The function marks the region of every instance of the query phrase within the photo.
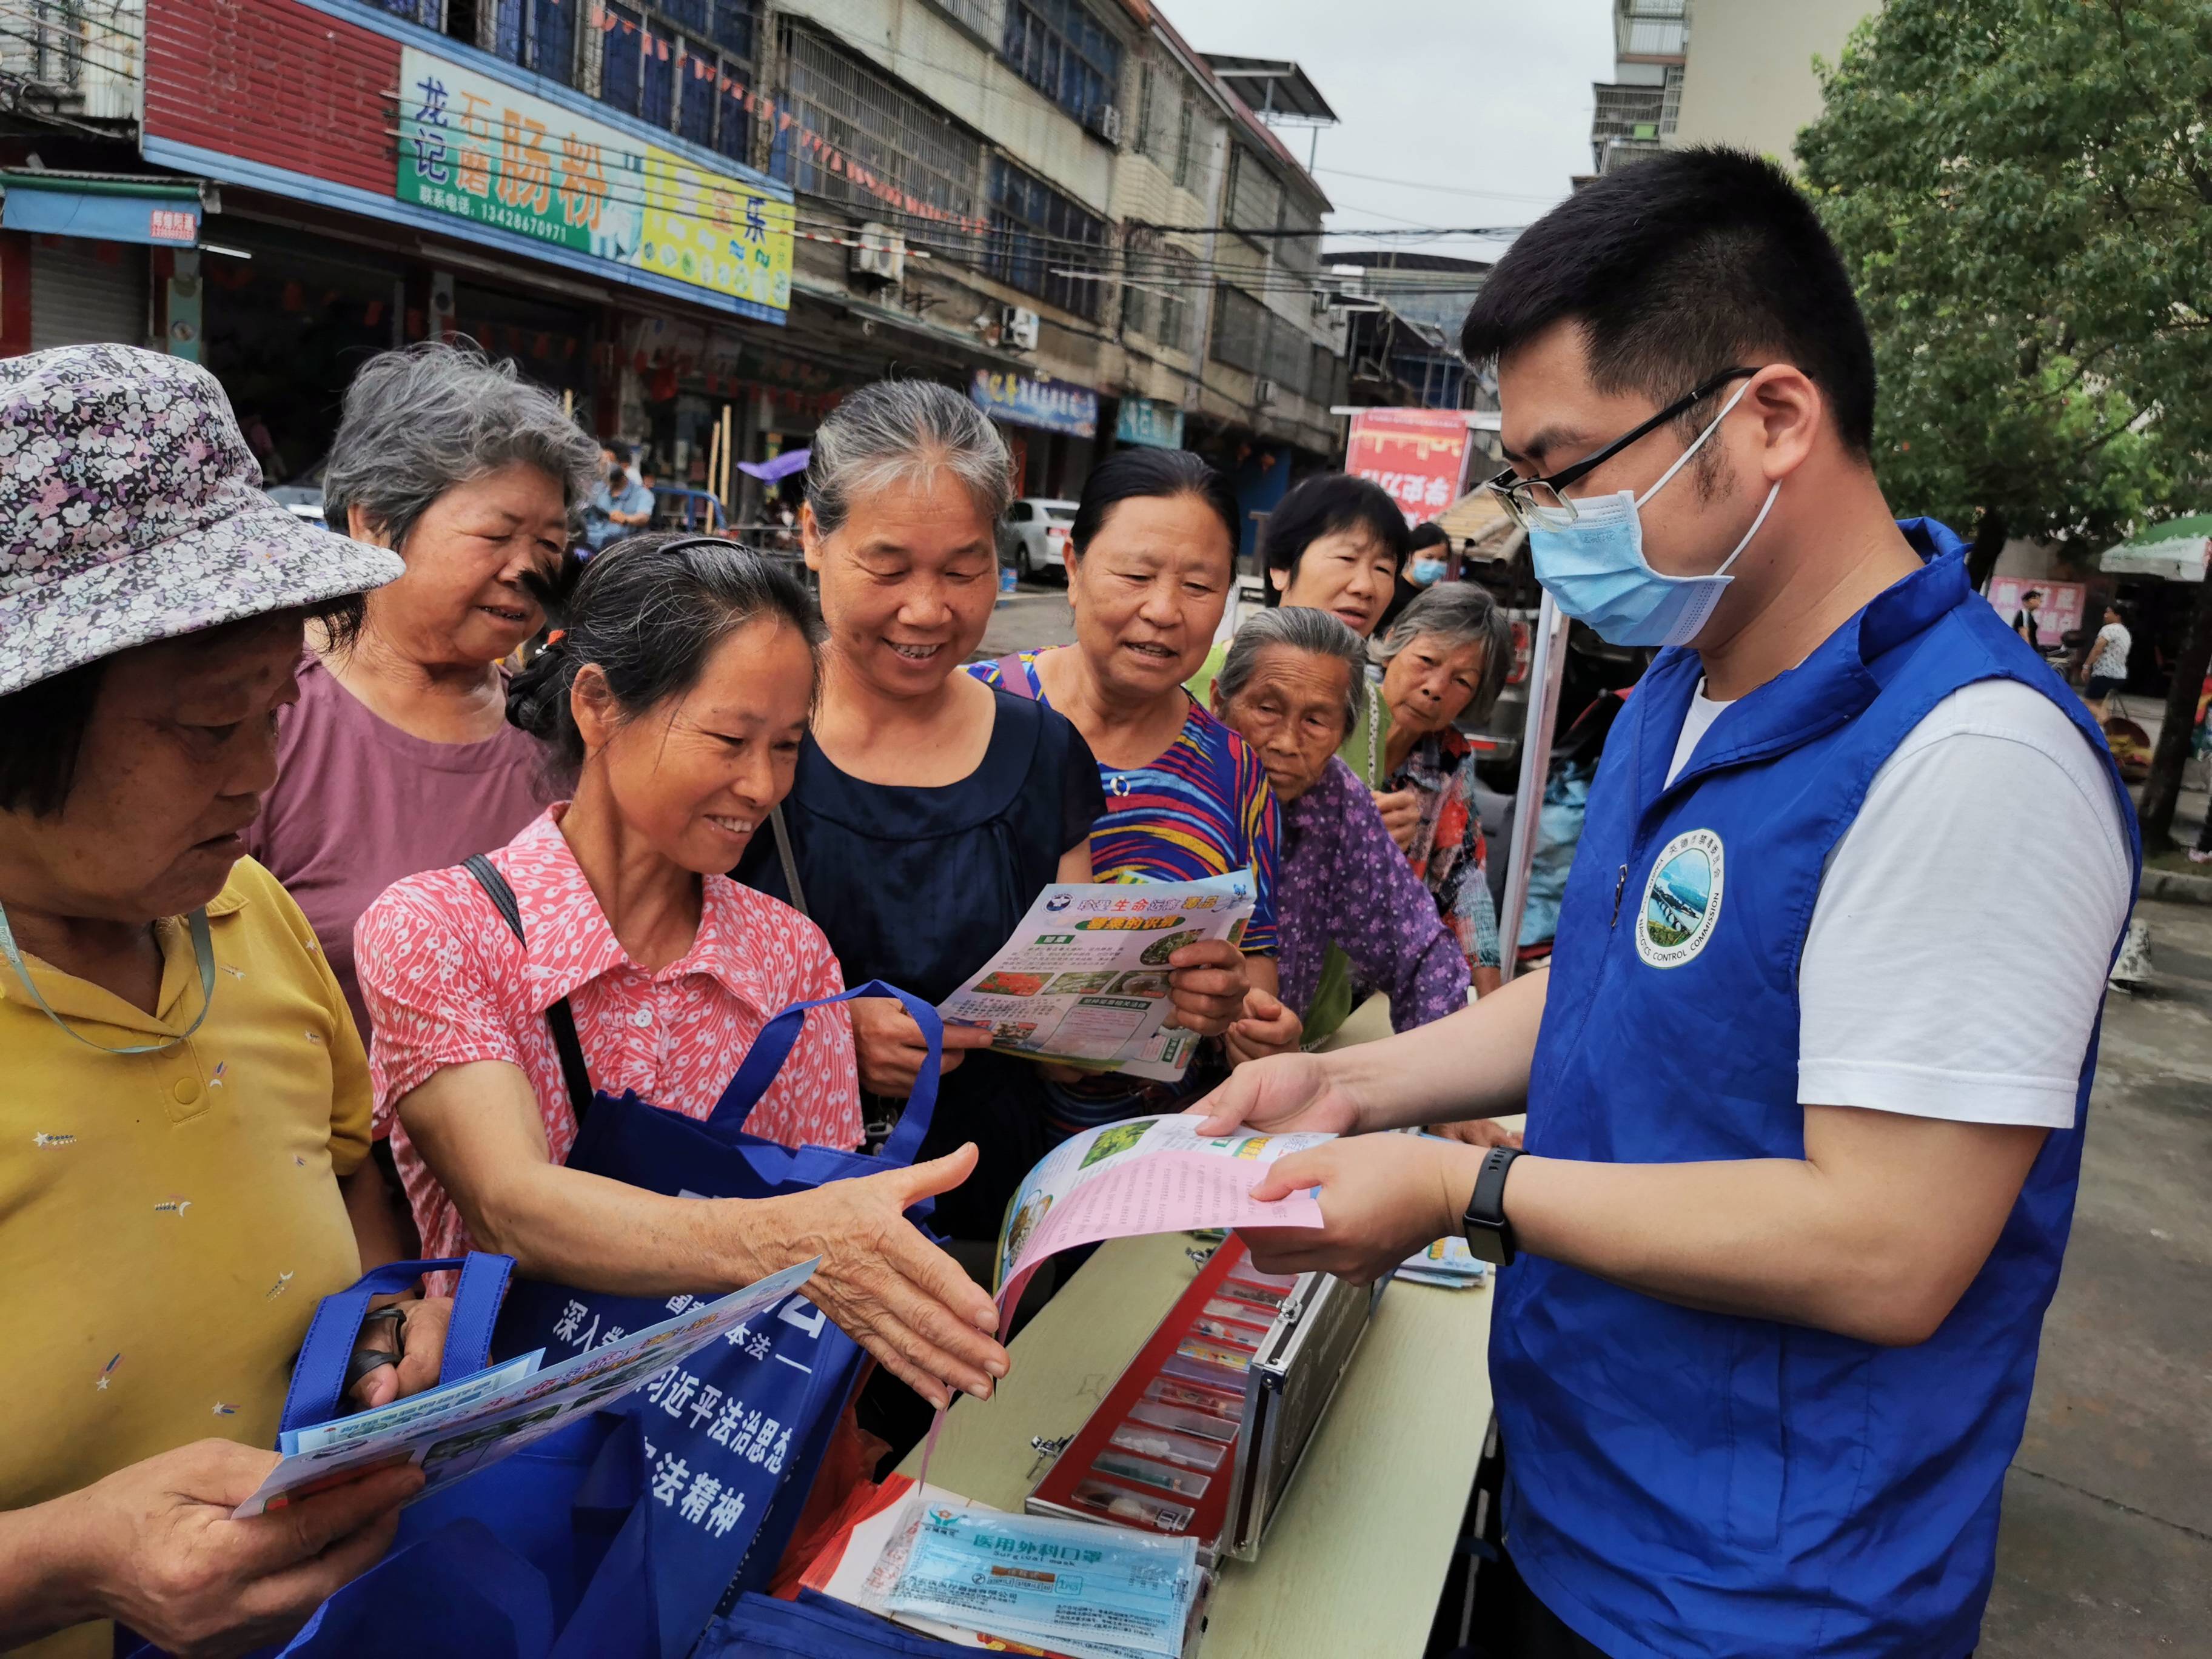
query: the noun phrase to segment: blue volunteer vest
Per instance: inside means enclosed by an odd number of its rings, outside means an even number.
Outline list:
[[[2023,1431],[2039,1334],[2070,1223],[2096,1041],[2094,1030],[2081,1072],[2075,1128],[2049,1135],[1987,1263],[1934,1337],[1911,1348],[1887,1348],[1818,1330],[1675,1306],[1533,1256],[1501,1274],[1490,1365],[1508,1460],[1508,1548],[1540,1600],[1613,1657],[1820,1654],[1954,1659],[1972,1649],[1991,1580],[2002,1480]],[[1803,1157],[1798,1089],[1798,962],[1828,854],[1854,819],[1875,774],[1921,718],[1961,686],[1998,677],[2032,686],[2068,713],[2128,800],[2100,736],[2057,677],[1968,586],[1959,538],[1924,519],[1901,526],[1928,562],[1881,595],[1803,662],[1723,712],[1671,787],[1665,778],[1701,669],[1693,653],[1671,649],[1655,660],[1608,738],[1564,902],[1531,1081],[1527,1147],[1542,1156],[1620,1164]]]

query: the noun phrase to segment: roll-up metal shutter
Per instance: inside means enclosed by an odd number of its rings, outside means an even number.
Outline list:
[[[31,247],[31,343],[33,349],[92,343],[146,343],[149,302],[147,250],[140,246],[62,238],[49,245],[41,238]]]

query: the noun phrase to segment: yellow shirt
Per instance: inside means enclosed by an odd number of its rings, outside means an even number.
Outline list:
[[[83,1045],[56,1025],[0,963],[0,1285],[5,1285],[12,1432],[0,1438],[0,1510],[27,1506],[84,1486],[121,1467],[204,1437],[273,1448],[291,1366],[319,1299],[358,1277],[359,1251],[336,1179],[360,1165],[368,1147],[371,1098],[363,1048],[338,987],[302,914],[265,869],[245,859],[208,910],[216,969],[212,1008],[192,1036],[158,1053],[115,1056]],[[201,1011],[198,972],[185,926],[174,919],[156,925],[165,961],[157,1015],[149,1016],[103,989],[27,957],[40,993],[80,1033],[112,1048],[179,1035]],[[108,1626],[68,1631],[24,1650],[44,1659],[108,1654]]]

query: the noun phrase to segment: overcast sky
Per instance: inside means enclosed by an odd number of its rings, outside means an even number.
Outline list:
[[[1342,125],[1319,131],[1316,177],[1336,206],[1331,229],[1409,223],[1441,227],[1523,225],[1568,192],[1570,175],[1589,170],[1590,83],[1612,78],[1611,0],[1158,0],[1180,32],[1200,52],[1296,58],[1334,108]],[[1494,258],[1500,244],[1426,243],[1434,251]],[[1283,128],[1282,139],[1304,161],[1312,136],[1309,130]]]

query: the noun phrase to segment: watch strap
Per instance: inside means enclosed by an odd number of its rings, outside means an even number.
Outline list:
[[[1514,1232],[1503,1211],[1503,1194],[1506,1176],[1514,1161],[1522,1155],[1520,1149],[1500,1146],[1489,1148],[1480,1170],[1463,1220],[1463,1231],[1473,1250],[1484,1260],[1510,1266],[1516,1255]],[[1495,1246],[1495,1255],[1479,1247],[1486,1242]]]

